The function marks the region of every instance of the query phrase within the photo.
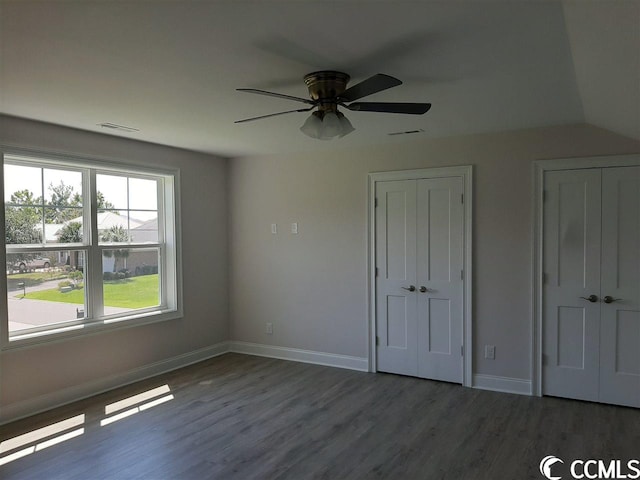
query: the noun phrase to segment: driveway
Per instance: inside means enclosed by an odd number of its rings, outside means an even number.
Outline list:
[[[21,293],[11,292],[8,297],[9,331],[10,332],[32,328],[37,326],[50,325],[77,319],[77,309],[82,309],[83,305],[67,303],[28,299],[21,299]],[[122,312],[131,311],[130,309],[113,307],[105,307],[105,314],[109,315]],[[28,291],[42,290],[47,288],[39,288],[45,284],[41,284],[36,287],[27,288]],[[57,282],[54,282],[57,288]],[[50,286],[48,288],[54,288]]]

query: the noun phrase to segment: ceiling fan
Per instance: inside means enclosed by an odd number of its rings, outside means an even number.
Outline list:
[[[426,113],[432,106],[428,103],[354,102],[362,98],[373,94],[403,84],[400,80],[391,76],[383,74],[377,74],[357,84],[347,88],[350,76],[345,73],[334,71],[319,71],[304,75],[304,81],[308,88],[310,99],[282,94],[256,89],[237,89],[238,91],[275,97],[303,103],[310,107],[291,110],[239,120],[234,123],[243,123],[291,113],[315,110],[299,130],[310,137],[324,140],[344,136],[355,130],[347,118],[338,110],[338,106],[355,111],[420,115]]]

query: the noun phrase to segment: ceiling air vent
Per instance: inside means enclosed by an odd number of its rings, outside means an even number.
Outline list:
[[[119,131],[130,133],[139,131],[140,130],[132,127],[130,127],[107,122],[105,123],[101,123],[97,125],[100,126],[100,127]]]
[[[418,129],[416,130],[402,131],[398,132],[388,133],[389,136],[404,135],[420,133],[422,133],[425,131],[422,129]]]

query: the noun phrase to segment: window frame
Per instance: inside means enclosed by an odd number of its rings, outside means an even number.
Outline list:
[[[32,253],[52,251],[72,251],[79,250],[85,252],[85,289],[86,317],[82,319],[71,319],[62,323],[32,328],[10,334],[9,327],[6,274],[0,275],[0,289],[6,293],[0,296],[0,350],[7,350],[54,342],[179,318],[183,318],[180,213],[180,170],[153,166],[140,162],[128,162],[85,155],[63,154],[19,148],[3,147],[0,153],[0,194],[3,199],[3,207],[0,211],[0,229],[5,232],[4,171],[5,163],[82,172],[82,205],[84,230],[82,243],[47,243],[44,230],[42,244],[6,245],[3,237],[3,246],[0,250],[0,261],[6,265],[7,254],[22,250]],[[153,179],[158,181],[158,240],[153,243],[132,242],[113,244],[100,242],[97,221],[98,208],[96,202],[97,197],[96,178],[100,174],[113,175],[131,178]],[[104,315],[102,259],[103,251],[123,245],[132,250],[157,249],[159,255],[158,272],[160,305],[108,315]]]

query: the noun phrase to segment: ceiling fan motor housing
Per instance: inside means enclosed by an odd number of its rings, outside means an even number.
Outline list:
[[[319,71],[308,74],[304,76],[304,81],[308,88],[311,99],[319,102],[318,106],[319,110],[325,112],[337,110],[337,103],[336,99],[346,90],[346,86],[350,79],[349,75],[345,73],[336,71]]]

